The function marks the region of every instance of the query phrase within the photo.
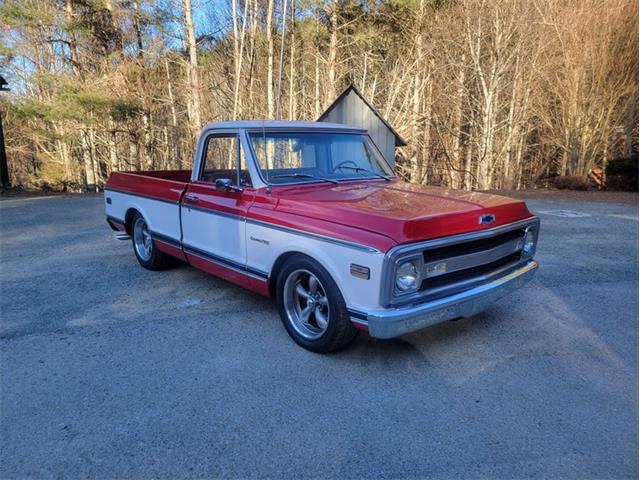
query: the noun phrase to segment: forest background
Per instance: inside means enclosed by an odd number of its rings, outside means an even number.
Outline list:
[[[607,165],[634,164],[637,178],[638,124],[638,3],[629,0],[19,0],[4,0],[0,5],[0,70],[12,91],[0,93],[9,177],[2,181],[19,187],[75,192],[100,190],[112,170],[190,169],[195,139],[204,124],[223,120],[246,119],[315,120],[348,84],[355,85],[409,144],[397,151],[397,173],[411,182],[469,189],[517,189],[551,185],[583,187],[590,179],[603,185]]]

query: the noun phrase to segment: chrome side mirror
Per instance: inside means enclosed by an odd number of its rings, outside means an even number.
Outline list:
[[[243,189],[233,184],[232,180],[228,178],[220,178],[215,180],[215,188],[220,191],[233,191],[242,192]]]

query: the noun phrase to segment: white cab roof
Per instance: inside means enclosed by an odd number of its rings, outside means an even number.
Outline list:
[[[341,124],[322,122],[290,121],[228,121],[208,124],[204,129],[258,129],[262,128],[269,129],[299,129],[322,130],[347,130],[352,131],[365,132],[366,130],[353,126]]]

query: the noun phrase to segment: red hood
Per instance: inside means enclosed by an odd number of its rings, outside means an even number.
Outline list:
[[[490,228],[533,216],[523,201],[496,195],[474,192],[469,192],[416,185],[394,180],[390,182],[351,182],[338,185],[321,184],[274,187],[273,194],[277,201],[277,211],[326,220],[339,224],[353,226],[390,237],[397,243],[406,243]],[[479,217],[484,214],[493,214],[496,221],[488,225],[479,225]]]

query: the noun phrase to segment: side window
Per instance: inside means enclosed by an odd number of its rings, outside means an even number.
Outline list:
[[[237,170],[238,154],[238,140],[236,135],[229,135],[227,136],[212,136],[208,138],[204,154],[203,163],[200,178],[203,181],[213,183],[218,179],[224,178],[228,178],[238,185],[238,174]]]

